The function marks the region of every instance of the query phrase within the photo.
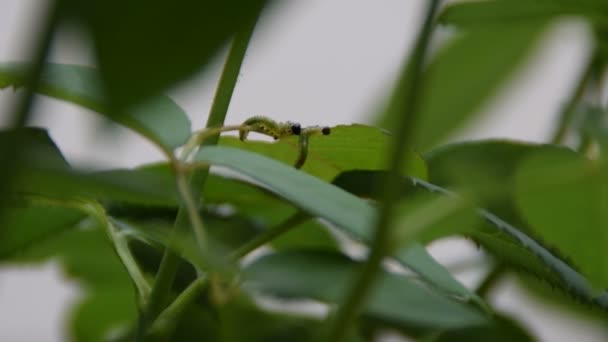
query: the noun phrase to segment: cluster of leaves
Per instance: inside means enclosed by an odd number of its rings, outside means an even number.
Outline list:
[[[82,171],[70,166],[44,129],[23,127],[28,111],[16,111],[16,126],[0,132],[1,161],[14,157],[0,176],[1,205],[0,260],[4,263],[30,263],[59,258],[67,274],[80,282],[87,294],[72,310],[71,333],[74,340],[220,340],[225,341],[310,340],[324,337],[334,320],[301,314],[290,314],[261,305],[262,299],[311,300],[329,305],[331,319],[369,262],[348,256],[336,235],[345,236],[350,242],[385,249],[383,255],[397,263],[402,271],[380,269],[356,319],[342,335],[349,340],[371,340],[385,328],[434,341],[479,340],[533,340],[520,325],[492,310],[481,294],[467,288],[427,253],[424,244],[448,235],[463,234],[482,246],[507,270],[514,269],[561,290],[551,300],[571,304],[581,302],[589,304],[584,310],[603,320],[608,309],[606,252],[608,217],[604,210],[608,185],[604,153],[589,158],[590,148],[606,142],[605,113],[598,103],[582,103],[584,89],[596,87],[606,59],[608,6],[601,0],[563,1],[496,0],[448,5],[431,24],[453,25],[460,31],[424,63],[417,63],[429,41],[422,32],[416,50],[376,122],[390,130],[399,126],[406,110],[416,108],[409,141],[407,156],[390,155],[395,138],[407,133],[398,128],[391,133],[368,125],[333,126],[331,136],[311,138],[307,162],[300,171],[292,167],[299,147],[294,137],[274,142],[245,142],[229,137],[209,141],[188,159],[176,158],[175,152],[194,136],[187,114],[161,91],[205,67],[216,51],[232,38],[232,45],[207,126],[222,126],[247,43],[265,1],[184,2],[132,1],[126,4],[109,1],[58,1],[51,14],[48,37],[63,18],[77,19],[92,36],[99,63],[99,68],[44,63],[48,42],[44,42],[34,63],[0,63],[0,88],[13,86],[84,106],[146,137],[168,157],[164,162],[126,170]],[[437,146],[450,132],[471,120],[532,51],[549,22],[564,15],[577,15],[591,22],[598,46],[576,91],[559,117],[560,128],[552,145],[543,145],[494,140]],[[398,192],[390,225],[390,246],[376,246],[380,206],[388,204],[379,190],[396,171],[398,182],[389,183]],[[237,179],[208,172],[209,165],[220,165],[247,177]],[[578,150],[560,146],[564,133],[571,133],[582,140]],[[269,247],[264,255],[244,262],[244,258],[263,245]],[[386,169],[394,157],[406,160],[403,168]],[[433,0],[427,17],[432,19],[438,2]],[[403,101],[415,94],[416,107]],[[170,20],[172,25],[157,25],[160,20]]]

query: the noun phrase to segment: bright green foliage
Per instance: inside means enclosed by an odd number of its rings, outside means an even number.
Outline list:
[[[271,142],[222,137],[210,134],[197,151],[196,140],[213,131],[193,132],[187,113],[162,92],[204,70],[232,38],[227,60],[210,113],[207,129],[242,131],[225,117],[240,70],[256,22],[268,1],[183,2],[95,0],[84,2],[61,0],[52,12],[57,15],[32,63],[0,62],[0,88],[36,85],[34,92],[85,107],[141,134],[165,153],[165,161],[132,169],[79,170],[71,167],[44,129],[16,125],[0,131],[1,188],[0,213],[0,263],[24,265],[59,260],[66,275],[82,287],[83,296],[69,313],[69,336],[75,341],[313,341],[331,335],[346,341],[373,341],[388,327],[407,337],[427,341],[533,341],[532,335],[509,317],[495,312],[486,295],[503,273],[514,269],[561,290],[544,297],[555,303],[586,303],[585,313],[601,321],[608,313],[608,254],[608,173],[606,169],[606,111],[601,101],[583,92],[603,88],[602,74],[608,62],[608,4],[603,0],[500,0],[453,2],[442,8],[437,0],[429,0],[425,23],[387,101],[374,118],[384,129],[358,124],[333,126],[330,134],[309,137],[306,162],[300,170],[293,165],[302,155],[302,140],[293,135]],[[533,53],[550,22],[571,15],[589,23],[596,48],[577,89],[559,118],[565,136],[580,143],[576,150],[560,145],[562,136],[553,137],[553,145],[494,140],[436,146],[479,115]],[[499,266],[476,292],[458,281],[454,270],[438,263],[424,245],[454,234],[468,237],[487,251]],[[69,22],[87,31],[99,67],[45,63],[57,25]],[[268,299],[317,301],[328,305],[329,317],[312,317],[265,308]],[[28,122],[31,97],[25,101],[7,122]],[[440,27],[454,31],[434,48],[428,43]],[[353,244],[371,249],[355,260],[348,255]],[[183,158],[176,153],[187,141],[194,154]],[[209,166],[220,166],[237,174],[228,176]],[[37,66],[44,66],[42,75],[29,75]]]
[[[331,134],[326,136],[315,136],[310,138],[308,156],[302,170],[324,180],[331,180],[341,172],[354,169],[375,170],[381,170],[386,168],[388,162],[385,154],[378,154],[377,151],[389,149],[391,139],[391,134],[375,127],[357,124],[352,125],[342,125],[331,128]],[[298,141],[297,137],[286,138],[274,143],[252,141],[242,142],[235,138],[229,137],[223,137],[220,141],[220,145],[234,147],[262,154],[290,165],[294,164],[299,152]],[[408,156],[407,170],[403,170],[404,173],[426,179],[426,166],[420,157],[412,151]]]
[[[587,275],[598,290],[608,288],[608,268],[604,246],[608,243],[608,212],[605,208],[608,204],[608,179],[599,164],[573,152],[563,151],[545,151],[531,156],[523,162],[518,171],[516,179],[516,202],[522,214],[529,223],[533,231],[543,238],[548,244],[557,248],[578,266],[583,274]]]

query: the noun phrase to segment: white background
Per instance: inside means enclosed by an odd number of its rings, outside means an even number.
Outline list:
[[[371,121],[370,116],[390,87],[419,27],[423,0],[388,0],[380,1],[344,0],[282,1],[264,15],[254,35],[229,112],[227,123],[239,123],[249,116],[262,114],[281,120],[296,120],[305,125],[315,124],[328,125]],[[512,83],[484,109],[484,118],[473,127],[459,133],[454,139],[501,137],[530,141],[546,141],[551,131],[553,117],[571,90],[572,79],[577,77],[590,49],[590,39],[585,25],[572,20],[566,20],[553,28],[527,65],[513,79]],[[51,262],[42,266],[28,269],[0,265],[0,341],[66,341],[64,316],[79,295],[78,284],[64,281],[58,264]],[[32,124],[47,127],[52,137],[73,164],[90,167],[128,167],[161,159],[161,155],[147,142],[125,129],[111,131],[99,129],[101,120],[93,113],[71,105],[41,97],[36,106]],[[492,301],[499,310],[510,312],[542,341],[608,341],[608,330],[598,324],[582,321],[553,307],[542,305],[526,295],[513,281],[506,279],[492,294]],[[0,0],[0,62],[26,59],[29,38],[35,31],[46,2],[38,0]],[[170,93],[190,114],[194,127],[202,128],[212,98],[223,56],[219,56],[210,70]],[[64,27],[57,38],[51,60],[55,62],[93,64],[92,52],[85,38]],[[430,249],[447,266],[482,257],[481,253],[464,240],[452,239],[435,243]],[[0,90],[0,125],[9,113],[13,90]],[[458,276],[468,285],[474,286],[481,276],[476,272],[459,272]]]

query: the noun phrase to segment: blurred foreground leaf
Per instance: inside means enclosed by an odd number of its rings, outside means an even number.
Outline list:
[[[175,2],[152,0],[136,0],[127,2],[116,0],[95,0],[84,2],[73,0],[64,0],[64,6],[77,21],[81,22],[92,36],[96,50],[96,55],[108,95],[118,108],[125,108],[157,95],[176,82],[191,77],[208,63],[235,33],[256,17],[266,2],[261,0],[233,0],[214,2],[190,0]]]
[[[604,0],[584,0],[580,1],[574,0],[538,0],[534,1],[520,0],[493,0],[491,1],[473,1],[461,3],[454,3],[447,6],[440,16],[440,22],[466,28],[504,25],[513,26],[532,21],[545,21],[562,16],[583,16],[597,23],[608,23],[608,6]]]
[[[457,35],[433,57],[423,74],[424,80],[423,87],[420,91],[419,119],[416,127],[413,131],[415,135],[414,147],[423,152],[434,146],[455,130],[473,119],[483,105],[489,101],[526,58],[535,46],[544,25],[531,24],[469,31]],[[401,95],[409,85],[405,83],[408,79],[409,68],[405,68],[393,92],[388,108],[394,108]],[[389,129],[394,126],[397,118],[388,115],[400,115],[401,111],[395,110],[390,112],[386,111],[379,121],[382,127]]]
[[[518,207],[534,231],[541,236],[546,243],[556,247],[572,260],[591,281],[597,289],[608,289],[608,253],[604,248],[608,242],[608,176],[598,163],[587,159],[583,156],[574,152],[562,150],[563,151],[544,151],[528,157],[518,170],[515,185],[516,200]]]
[[[60,64],[47,64],[44,72],[40,81],[39,93],[59,99],[77,104],[97,112],[118,123],[134,130],[158,145],[166,154],[171,154],[173,149],[185,143],[190,133],[190,121],[183,109],[167,96],[156,96],[136,106],[129,108],[118,116],[109,106],[96,68],[87,66]],[[24,85],[30,63],[0,63],[0,89],[10,86],[19,87]]]
[[[245,288],[285,298],[310,298],[329,303],[337,303],[341,300],[348,285],[361,265],[337,253],[306,251],[292,251],[290,252],[277,253],[262,257],[246,268],[244,272]],[[381,275],[376,288],[368,302],[364,313],[374,318],[400,326],[422,328],[451,328],[480,325],[486,323],[484,316],[472,308],[434,293],[405,277],[385,272]]]

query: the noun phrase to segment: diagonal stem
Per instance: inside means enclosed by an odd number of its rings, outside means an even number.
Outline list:
[[[207,122],[206,128],[222,126],[224,122],[244,57],[258,18],[261,12],[259,12],[248,25],[235,35],[222,73]],[[160,264],[159,270],[153,285],[147,307],[141,315],[137,333],[137,340],[142,340],[148,327],[156,318],[166,304],[180,261],[179,256],[166,249]],[[194,201],[195,206],[199,206],[201,197],[208,173],[208,168],[194,172],[189,181],[190,194]],[[183,205],[178,211],[173,230],[182,230],[189,228],[189,212]],[[207,140],[206,145],[217,145],[218,136],[214,136]]]
[[[395,117],[399,117],[397,128],[390,156],[390,168],[381,188],[383,194],[378,216],[375,227],[370,253],[352,288],[347,292],[345,298],[330,321],[327,341],[340,341],[344,340],[352,324],[371,292],[375,279],[381,268],[382,261],[389,251],[390,247],[390,225],[393,214],[393,203],[399,195],[400,170],[404,169],[406,151],[411,140],[411,133],[415,125],[418,108],[418,92],[421,87],[423,66],[434,24],[434,19],[440,0],[431,0],[427,8],[425,19],[410,60],[407,77],[402,85],[400,101],[395,102],[389,109]]]

